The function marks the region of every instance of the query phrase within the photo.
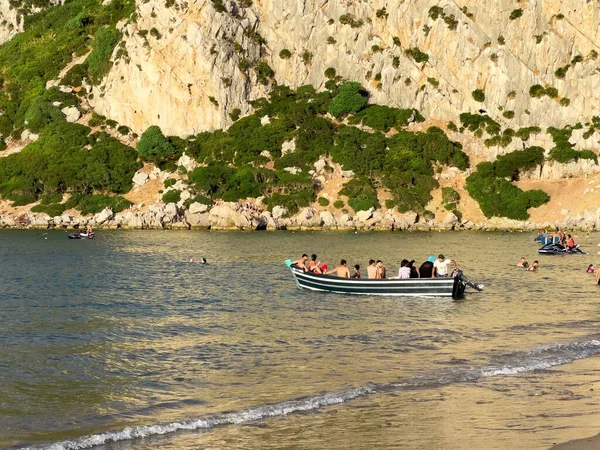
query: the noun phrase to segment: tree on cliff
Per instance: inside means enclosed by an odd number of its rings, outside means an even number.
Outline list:
[[[143,133],[136,147],[141,159],[149,161],[159,163],[173,156],[177,153],[177,149],[175,147],[164,135],[158,126],[151,126]]]
[[[360,83],[356,82],[347,82],[340,86],[339,92],[332,100],[329,106],[329,113],[335,117],[340,118],[350,113],[354,113],[359,111],[367,104],[367,92],[363,90]]]

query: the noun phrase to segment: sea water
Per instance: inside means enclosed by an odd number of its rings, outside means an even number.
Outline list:
[[[600,432],[600,378],[596,373],[600,352],[600,290],[585,269],[599,260],[596,234],[577,237],[588,256],[539,256],[531,233],[407,233],[100,231],[95,240],[68,240],[65,231],[4,231],[0,233],[0,448],[71,449],[95,448],[112,449],[239,449],[348,449],[548,448],[552,443]],[[439,253],[456,260],[468,277],[485,285],[484,293],[471,292],[464,300],[354,296],[299,291],[283,261],[314,252],[332,268],[343,258],[366,269],[368,258],[382,259],[392,275],[403,258],[421,261]],[[532,274],[514,266],[520,257],[540,260],[541,270]],[[207,266],[188,262],[207,257]]]

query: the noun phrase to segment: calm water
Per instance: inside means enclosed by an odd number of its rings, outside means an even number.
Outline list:
[[[588,263],[600,263],[598,235],[578,236],[590,256],[538,257],[543,267],[539,273],[525,272],[513,266],[523,254],[532,262],[537,256],[531,234],[469,233],[362,233],[108,232],[99,232],[96,241],[69,241],[65,232],[5,231],[0,232],[0,448],[205,449],[348,449],[548,448],[552,443],[600,432],[600,375],[597,371],[600,352],[600,291],[584,271]],[[401,258],[423,259],[441,252],[456,259],[469,277],[487,285],[484,293],[473,293],[464,300],[354,297],[298,291],[282,261],[315,251],[331,265],[342,257],[364,266],[370,257],[383,259],[394,273]],[[204,255],[210,263],[205,266],[185,262]]]

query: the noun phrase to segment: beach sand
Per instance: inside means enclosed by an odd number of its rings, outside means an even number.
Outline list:
[[[553,446],[551,450],[600,450],[600,434],[593,437],[575,440],[570,441]]]

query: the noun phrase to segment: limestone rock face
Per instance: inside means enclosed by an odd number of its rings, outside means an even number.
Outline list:
[[[179,1],[168,9],[162,0],[150,0],[137,5],[138,22],[122,26],[127,57],[118,58],[103,84],[95,89],[93,103],[98,112],[129,126],[138,133],[151,125],[159,125],[166,134],[189,135],[199,131],[225,127],[231,123],[228,113],[237,108],[244,114],[249,111],[248,101],[265,95],[270,88],[259,82],[254,69],[240,70],[239,61],[264,61],[275,71],[275,82],[296,87],[307,83],[322,89],[326,80],[324,71],[331,66],[343,79],[361,81],[372,94],[370,102],[420,110],[427,117],[456,121],[460,113],[484,110],[507,128],[536,125],[541,127],[585,123],[594,115],[600,115],[600,75],[594,50],[600,41],[600,3],[577,0],[545,0],[524,4],[475,0],[469,2],[464,12],[457,3],[427,0],[401,1],[392,8],[386,0],[363,2],[308,0],[297,2],[285,0],[255,0],[249,8],[234,8],[225,2],[227,11],[217,12],[209,0]],[[531,98],[529,88],[535,84],[556,87],[560,97]],[[454,23],[430,17],[431,6],[441,6],[446,17],[454,16]],[[428,62],[417,62],[405,51],[417,48],[428,55]],[[486,94],[483,102],[476,101],[471,93],[479,88]],[[523,15],[514,21],[509,18],[514,7],[523,9]],[[160,34],[140,36],[137,31],[156,28]],[[262,48],[253,34],[245,30],[256,31],[266,42]],[[559,78],[555,71],[569,65],[565,78]],[[280,58],[279,51],[290,50],[291,58]],[[506,119],[501,111],[514,111],[514,118]],[[339,19],[344,15],[353,19],[354,25]],[[569,99],[567,107],[558,103],[561,98]],[[310,63],[302,54],[311,54]]]

